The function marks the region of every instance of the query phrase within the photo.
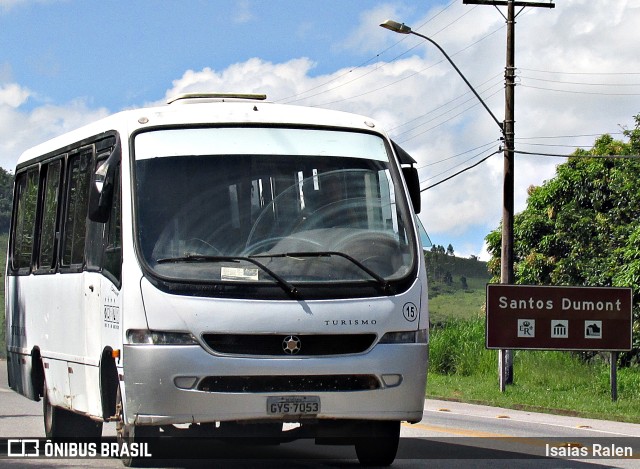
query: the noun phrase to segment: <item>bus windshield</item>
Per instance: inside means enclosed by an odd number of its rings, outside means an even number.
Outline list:
[[[406,278],[414,269],[416,247],[410,215],[397,170],[391,165],[388,147],[382,138],[373,134],[335,130],[257,127],[220,127],[216,128],[176,128],[147,131],[134,136],[137,247],[148,269],[158,277],[185,283],[194,282],[271,284],[292,289],[294,285],[345,282],[376,282],[382,285]]]

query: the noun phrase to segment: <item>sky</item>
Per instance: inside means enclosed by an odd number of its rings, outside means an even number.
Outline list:
[[[434,244],[452,245],[457,256],[487,258],[485,236],[500,225],[502,211],[503,157],[500,151],[500,128],[435,46],[414,35],[399,35],[378,26],[391,18],[434,40],[444,49],[501,122],[504,118],[504,71],[506,60],[506,7],[463,4],[463,0],[188,0],[108,0],[0,0],[0,167],[12,170],[20,154],[27,148],[105,116],[126,109],[164,104],[168,98],[184,92],[222,92],[265,93],[272,102],[327,108],[363,114],[379,121],[391,137],[416,158],[423,190],[421,219]],[[516,39],[515,150],[539,154],[517,154],[515,162],[515,211],[525,209],[528,188],[551,179],[564,158],[545,156],[538,153],[567,155],[579,148],[590,148],[598,136],[607,133],[620,140],[640,112],[640,0],[555,0],[555,8],[517,8]],[[482,163],[446,181],[452,175],[485,159]]]

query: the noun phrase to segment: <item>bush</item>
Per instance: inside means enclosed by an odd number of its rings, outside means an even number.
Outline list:
[[[497,356],[495,352],[485,349],[485,318],[479,316],[470,320],[452,319],[432,327],[430,338],[430,359],[429,366],[431,372],[450,375],[455,374],[466,376],[475,374],[494,373],[497,368]]]

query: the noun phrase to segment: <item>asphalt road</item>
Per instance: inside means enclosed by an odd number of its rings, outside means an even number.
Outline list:
[[[443,468],[458,467],[489,468],[584,468],[593,469],[609,467],[640,468],[640,425],[560,416],[433,400],[425,400],[423,421],[414,425],[403,424],[400,446],[394,468]],[[301,440],[276,446],[253,447],[245,445],[219,447],[225,459],[190,460],[187,454],[171,460],[151,459],[145,462],[145,467],[197,468],[201,467],[248,468],[312,468],[359,467],[353,448],[348,446],[317,446],[310,440]],[[7,388],[6,363],[0,360],[0,445],[4,441],[5,449],[0,448],[0,468],[16,469],[26,467],[121,468],[119,459],[109,458],[96,459],[6,458],[6,439],[39,438],[44,437],[41,403],[28,400]],[[596,447],[603,456],[608,451],[631,451],[631,457],[592,459],[592,452]],[[576,456],[582,451],[589,451],[589,456],[576,458],[546,457],[551,451],[568,452]],[[115,424],[105,424],[103,436],[115,436]],[[222,443],[212,442],[213,450]]]

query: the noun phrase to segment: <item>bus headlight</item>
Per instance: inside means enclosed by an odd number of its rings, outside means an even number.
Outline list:
[[[390,344],[413,343],[428,343],[428,329],[420,329],[422,330],[412,331],[388,332],[380,339],[379,344]]]
[[[193,334],[182,332],[156,331],[147,330],[127,330],[127,336],[128,342],[132,344],[166,345],[199,345]]]

